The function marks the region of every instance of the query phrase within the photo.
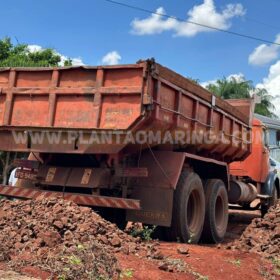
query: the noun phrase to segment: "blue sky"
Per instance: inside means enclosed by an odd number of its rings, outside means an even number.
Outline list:
[[[230,75],[242,73],[256,84],[261,83],[265,84],[263,78],[269,79],[269,70],[278,62],[280,49],[272,49],[269,45],[258,54],[257,60],[266,55],[272,55],[271,59],[267,59],[266,63],[249,63],[248,59],[255,49],[262,43],[229,35],[219,32],[212,32],[200,31],[191,36],[178,36],[178,27],[163,26],[166,19],[160,19],[159,26],[150,34],[134,34],[132,23],[136,17],[141,21],[150,17],[148,14],[113,5],[103,0],[85,0],[77,1],[71,0],[41,1],[13,0],[1,2],[0,19],[1,17],[0,37],[9,36],[13,39],[17,38],[18,42],[45,47],[54,47],[59,53],[71,57],[80,57],[84,63],[94,65],[102,63],[102,59],[108,52],[117,51],[121,58],[120,63],[133,63],[142,58],[155,57],[157,61],[171,68],[184,75],[196,78],[203,82]],[[280,0],[269,0],[265,1],[247,0],[242,1],[234,0],[176,0],[172,1],[158,0],[118,0],[131,4],[143,7],[154,11],[160,7],[164,7],[165,13],[186,19],[191,16],[186,14],[196,6],[204,5],[201,9],[208,3],[214,7],[214,13],[221,15],[228,9],[227,5],[232,4],[236,8],[238,3],[242,5],[242,11],[230,11],[231,15],[225,17],[225,29],[250,35],[274,41],[280,30],[280,23],[279,18]],[[198,19],[206,22],[214,15],[207,15],[207,10],[205,17],[198,17]],[[279,63],[279,75],[276,80],[277,90],[280,85],[280,61]],[[266,25],[255,22],[255,20],[265,23]],[[184,31],[184,27],[179,27]]]

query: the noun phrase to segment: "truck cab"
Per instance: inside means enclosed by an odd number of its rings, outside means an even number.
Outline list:
[[[254,194],[251,198],[245,197],[239,201],[234,196],[236,191],[230,190],[229,201],[233,203],[237,202],[247,209],[251,209],[250,204],[252,202],[252,198],[260,198],[260,203],[261,211],[263,215],[267,212],[268,208],[273,205],[280,195],[279,178],[277,173],[277,169],[270,165],[270,157],[267,138],[266,126],[261,121],[254,117],[252,124],[252,142],[251,153],[245,160],[234,162],[229,165],[231,181],[245,183],[244,188],[249,186]]]

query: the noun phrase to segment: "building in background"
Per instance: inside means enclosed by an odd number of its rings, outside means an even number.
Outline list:
[[[264,123],[268,129],[269,140],[267,141],[269,142],[270,154],[271,157],[278,161],[280,161],[280,120],[267,117],[257,114],[255,114],[255,117]]]

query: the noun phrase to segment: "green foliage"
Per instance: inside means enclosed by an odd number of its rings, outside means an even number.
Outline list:
[[[218,96],[224,99],[235,99],[250,98],[252,93],[253,93],[260,97],[261,104],[256,104],[255,113],[270,117],[277,117],[273,112],[275,108],[273,104],[273,97],[268,93],[266,89],[255,88],[252,83],[252,81],[245,80],[239,80],[233,77],[229,79],[225,78],[216,81],[216,83],[209,84],[207,87],[208,90]]]
[[[235,259],[237,260],[229,260],[229,262],[239,268],[241,265],[241,260],[239,259]]]
[[[272,261],[272,263],[274,267],[274,271],[279,277],[280,275],[280,258],[273,258]]]
[[[133,270],[131,269],[125,269],[120,273],[120,277],[118,278],[122,279],[126,279],[133,278]]]
[[[70,264],[73,265],[81,265],[82,263],[81,259],[78,257],[74,255],[70,255],[72,256],[68,257],[69,261]]]
[[[64,61],[64,66],[72,66],[72,60],[70,58]]]
[[[198,84],[201,82],[199,81],[201,80],[197,79],[191,77],[187,77],[187,79],[188,79],[193,82],[193,83]]]
[[[156,226],[151,226],[153,227],[148,226],[144,226],[141,228],[137,227],[133,227],[130,232],[130,234],[134,237],[140,237],[142,240],[147,241],[151,241],[152,239],[151,237],[156,228]]]
[[[13,45],[10,38],[6,37],[0,41],[0,67],[39,67],[58,66],[61,61],[61,57],[54,49],[48,48],[43,49],[31,52],[27,44],[21,44]],[[72,64],[71,59],[67,59],[64,63],[65,66],[71,66]]]
[[[276,118],[277,116],[272,112],[270,111],[275,109],[275,107],[273,104],[273,98],[272,96],[268,94],[267,90],[263,89],[256,89],[256,91],[255,93],[261,98],[261,102],[260,104],[256,104],[255,111],[255,113],[266,116]]]
[[[240,81],[233,77],[230,79],[225,78],[217,80],[215,84],[209,84],[207,87],[208,90],[214,93],[218,96],[224,99],[235,99],[246,98],[250,98],[250,92],[252,88],[251,81]]]

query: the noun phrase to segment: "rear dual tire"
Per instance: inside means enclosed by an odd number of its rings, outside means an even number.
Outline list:
[[[204,186],[205,192],[206,211],[204,225],[201,238],[202,242],[207,243],[218,243],[223,240],[226,233],[228,222],[228,196],[227,191],[224,184],[222,180],[216,179],[211,179],[206,181]]]
[[[225,235],[228,223],[228,197],[226,188],[222,180],[216,179],[212,179],[205,181],[204,188],[201,180],[197,174],[186,170],[183,170],[176,189],[174,193],[174,201],[173,208],[172,223],[170,228],[161,228],[161,232],[163,229],[167,240],[177,241],[179,240],[186,243],[198,243],[200,240],[209,243],[218,243],[222,241]]]
[[[176,241],[180,241],[186,243],[196,243],[200,240],[201,234],[203,228],[205,212],[205,197],[202,183],[199,177],[196,173],[191,172],[187,170],[183,170],[178,183],[176,189],[174,193],[173,212],[172,217],[172,223],[170,228],[165,228],[165,235],[168,240]]]

